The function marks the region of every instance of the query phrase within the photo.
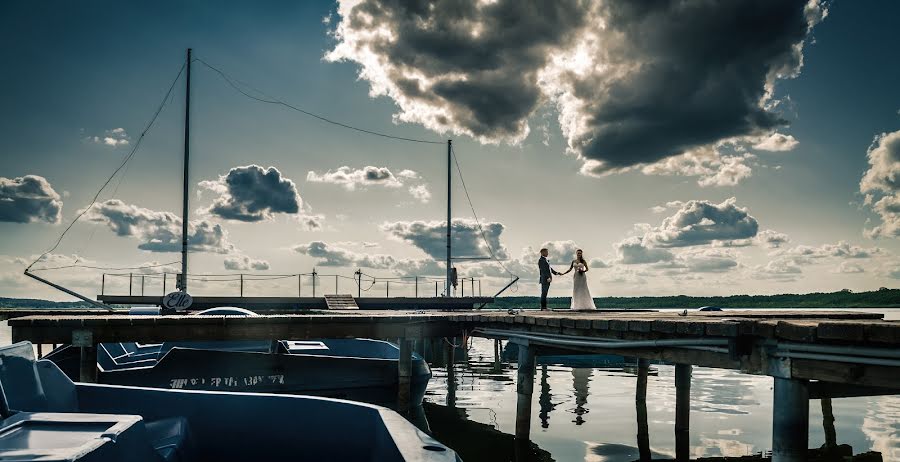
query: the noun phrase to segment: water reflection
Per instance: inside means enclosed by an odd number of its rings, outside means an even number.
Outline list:
[[[592,461],[631,461],[674,457],[675,450],[674,417],[675,401],[674,366],[656,363],[649,366],[646,401],[636,402],[637,368],[633,359],[604,355],[592,355],[566,361],[565,357],[537,357],[531,440],[518,454],[521,460]],[[456,354],[455,387],[447,387],[447,369],[435,366],[424,409],[434,436],[456,450],[466,462],[516,460],[515,429],[516,387],[515,345],[498,345],[493,340],[474,338],[467,353],[468,360],[463,361],[461,351]],[[690,452],[692,458],[723,456],[736,457],[768,451],[771,445],[772,405],[772,378],[751,376],[732,371],[694,367],[693,371]],[[883,452],[884,461],[900,461],[900,396],[833,399],[837,443],[851,445],[855,454],[872,450]],[[810,447],[820,447],[825,439],[820,403],[814,400],[810,405]],[[446,405],[450,393],[455,393],[455,415]]]

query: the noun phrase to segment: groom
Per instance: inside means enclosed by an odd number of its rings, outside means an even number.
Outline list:
[[[543,247],[540,251],[541,256],[538,262],[540,275],[541,293],[541,297],[540,301],[541,305],[541,310],[547,310],[547,297],[551,282],[552,282],[552,275],[559,275],[562,274],[551,268],[547,258],[548,254],[548,249]]]

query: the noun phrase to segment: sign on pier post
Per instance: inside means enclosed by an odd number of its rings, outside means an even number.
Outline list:
[[[192,298],[187,292],[177,291],[168,294],[164,297],[162,302],[163,308],[178,311],[184,311],[192,305]]]

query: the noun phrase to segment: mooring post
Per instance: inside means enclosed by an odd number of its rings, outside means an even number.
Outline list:
[[[675,364],[676,404],[675,415],[676,461],[690,461],[689,421],[690,411],[690,391],[692,366],[688,364]]]
[[[97,370],[96,345],[92,346],[86,346],[80,347],[80,382],[89,383],[97,383]]]
[[[398,365],[398,412],[404,415],[408,414],[410,403],[410,388],[412,372],[412,339],[403,337],[399,343],[400,349],[400,355]]]
[[[806,381],[774,377],[773,425],[772,462],[800,462],[806,460],[808,445],[809,413],[809,394]]]
[[[446,346],[445,350],[447,353],[446,367],[447,371],[447,407],[452,409],[456,407],[456,390],[455,367],[455,344],[446,340],[446,337],[444,340]]]
[[[519,344],[517,383],[517,399],[516,418],[515,437],[518,442],[524,442],[530,439],[531,408],[535,374],[535,351],[534,346]]]
[[[823,424],[825,440],[825,446],[827,450],[834,450],[837,446],[836,438],[835,421],[832,406],[832,402],[830,397],[823,397],[820,399],[823,418]]]
[[[648,416],[646,400],[649,368],[649,360],[642,358],[638,358],[637,363],[637,379],[635,400],[637,421],[637,444],[639,452],[639,460],[642,462],[647,462],[651,460],[651,454],[649,440]]]

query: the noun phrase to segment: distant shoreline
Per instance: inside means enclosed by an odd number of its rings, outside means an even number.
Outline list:
[[[696,308],[707,306],[728,308],[900,308],[900,289],[891,289],[883,288],[875,291],[853,293],[848,291],[825,293],[763,295],[742,295],[707,297],[686,296],[636,297],[600,297],[594,299],[598,308],[644,308],[663,309]],[[0,308],[28,308],[43,309],[94,308],[90,304],[80,301],[59,302],[37,299],[7,298],[0,297]],[[497,298],[490,308],[516,308],[534,306],[540,304],[537,296],[507,296]],[[569,308],[570,297],[553,297],[548,300],[550,308]]]

